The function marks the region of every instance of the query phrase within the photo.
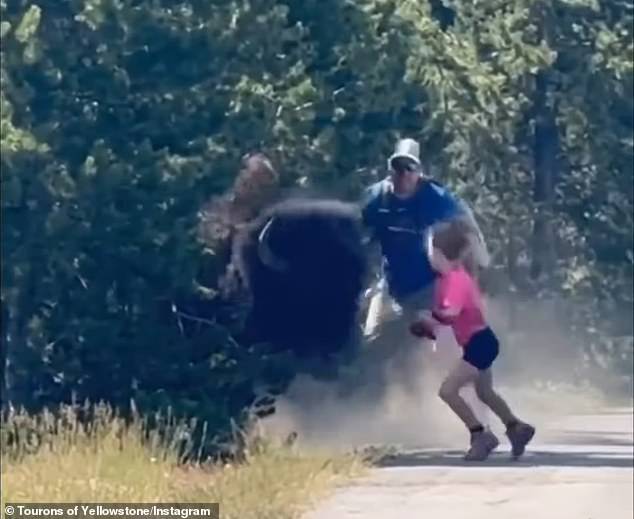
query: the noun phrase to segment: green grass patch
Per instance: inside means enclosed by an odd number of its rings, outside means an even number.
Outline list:
[[[364,472],[366,465],[360,456],[301,451],[274,441],[260,439],[245,448],[241,463],[181,463],[172,437],[149,434],[142,421],[137,419],[128,424],[104,407],[90,425],[82,425],[70,411],[54,415],[48,413],[32,416],[22,413],[5,417],[2,429],[3,463],[1,473],[3,502],[219,502],[222,519],[273,519],[296,518],[337,484]]]

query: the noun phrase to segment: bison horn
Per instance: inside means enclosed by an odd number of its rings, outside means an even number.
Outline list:
[[[273,270],[282,271],[286,269],[287,265],[285,261],[275,255],[268,244],[268,234],[272,225],[274,218],[271,218],[261,231],[258,238],[258,256],[262,263]]]

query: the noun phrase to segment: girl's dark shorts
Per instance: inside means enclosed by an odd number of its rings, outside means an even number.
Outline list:
[[[482,371],[489,368],[497,357],[499,353],[499,342],[493,331],[488,327],[473,335],[465,347],[464,350],[463,360],[467,362]]]

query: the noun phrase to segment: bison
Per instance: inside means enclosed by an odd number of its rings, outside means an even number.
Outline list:
[[[334,200],[294,198],[280,202],[266,210],[240,233],[234,245],[233,263],[251,297],[250,315],[246,324],[254,339],[273,344],[279,348],[290,350],[300,357],[327,357],[345,348],[355,336],[359,306],[368,271],[367,254],[364,244],[360,213],[356,205]]]

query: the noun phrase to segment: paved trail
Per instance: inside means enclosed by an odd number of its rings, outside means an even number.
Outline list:
[[[601,413],[571,416],[541,427],[523,459],[518,462],[509,461],[505,442],[499,447],[497,453],[484,463],[467,464],[461,460],[461,451],[425,450],[403,453],[387,461],[368,476],[349,487],[340,489],[316,510],[306,515],[305,519],[604,519],[630,519],[634,516],[633,499],[633,423],[632,408],[606,410]]]

